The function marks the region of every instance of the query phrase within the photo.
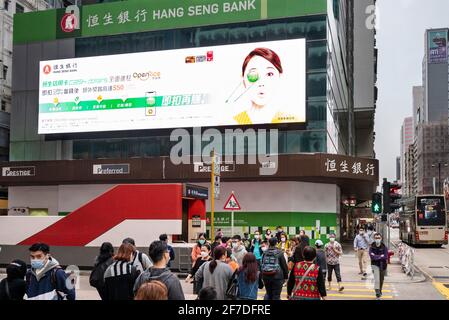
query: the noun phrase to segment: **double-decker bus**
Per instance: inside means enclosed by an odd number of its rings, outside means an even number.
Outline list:
[[[444,244],[448,244],[448,230],[446,210],[446,203],[444,195],[416,195],[401,201],[402,209],[400,213],[400,239],[410,245],[431,245],[440,246]]]

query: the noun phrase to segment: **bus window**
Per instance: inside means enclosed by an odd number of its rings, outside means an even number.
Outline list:
[[[445,211],[443,207],[444,203],[443,199],[440,197],[426,197],[424,198],[418,197],[417,202],[417,224],[420,226],[439,226],[443,225],[444,226],[446,222]]]

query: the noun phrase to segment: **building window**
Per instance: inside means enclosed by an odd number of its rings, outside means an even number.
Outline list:
[[[3,69],[3,79],[5,79],[6,81],[7,77],[8,66],[5,66],[4,64]]]
[[[24,7],[21,5],[16,3],[16,13],[24,13]]]
[[[10,0],[5,0],[4,3],[4,10],[7,11],[8,11],[9,7],[9,4]]]
[[[1,109],[2,111],[6,111],[6,102],[7,101],[3,100],[1,102]]]

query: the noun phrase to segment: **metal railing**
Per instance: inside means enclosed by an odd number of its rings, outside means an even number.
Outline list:
[[[415,252],[414,249],[409,246],[403,242],[400,242],[397,247],[397,251],[400,262],[403,270],[405,274],[409,276],[413,279],[415,273],[414,260],[414,256]]]

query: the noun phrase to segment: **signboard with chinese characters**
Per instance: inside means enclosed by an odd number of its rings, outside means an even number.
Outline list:
[[[360,158],[355,158],[337,155],[330,155],[329,154],[321,156],[321,168],[323,176],[330,176],[338,178],[358,178],[363,179],[367,178],[371,180],[376,180],[378,177],[378,172],[377,161],[372,159]]]
[[[46,61],[40,61],[39,115],[38,134],[47,134],[156,129],[267,124],[301,123],[306,121],[305,68],[305,39],[288,40],[171,50],[93,57]]]
[[[68,9],[48,10],[14,15],[14,44],[24,43],[36,41],[46,41],[70,37],[105,36],[116,34],[195,27],[263,20],[322,14],[327,14],[327,0],[188,0],[132,0],[82,6],[77,10],[72,6]]]

